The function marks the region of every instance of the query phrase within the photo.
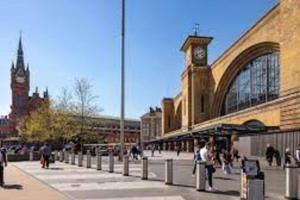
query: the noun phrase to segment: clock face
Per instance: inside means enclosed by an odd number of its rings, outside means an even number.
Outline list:
[[[25,78],[21,76],[17,76],[19,77],[16,77],[16,81],[19,83],[24,83],[25,82]]]
[[[198,60],[201,60],[205,58],[205,53],[206,55],[205,50],[203,47],[195,47],[194,50],[194,58]]]

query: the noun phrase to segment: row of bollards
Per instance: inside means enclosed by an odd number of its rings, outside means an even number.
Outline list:
[[[298,165],[286,165],[286,186],[285,199],[298,199]],[[202,161],[197,161],[196,170],[196,191],[205,191],[206,185],[206,163]],[[165,176],[164,180],[165,184],[169,185],[173,184],[173,159],[165,159]],[[148,180],[148,158],[143,156],[141,163],[141,180]],[[58,160],[62,162],[69,163],[69,153],[65,151],[58,152],[56,151],[54,155],[56,160]],[[129,176],[129,157],[124,155],[123,168],[123,176]],[[109,159],[108,168],[109,173],[114,173],[114,156],[112,152],[108,156]],[[97,161],[96,162],[96,170],[102,170],[102,156],[97,153],[96,156]],[[91,169],[91,153],[88,149],[86,156],[86,167]],[[83,166],[83,157],[82,152],[78,152],[78,166],[81,167]],[[75,154],[73,151],[71,154],[71,164],[74,165],[75,163]],[[250,196],[254,196],[249,194],[249,200],[254,199]]]

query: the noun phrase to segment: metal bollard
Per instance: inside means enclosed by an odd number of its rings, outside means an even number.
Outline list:
[[[54,155],[54,159],[56,162],[59,158],[58,155],[58,151],[56,150],[55,149]]]
[[[72,151],[71,158],[71,164],[74,165],[75,165],[75,153],[76,152]]]
[[[65,160],[64,158],[65,163],[69,163],[69,152],[67,151],[65,151]]]
[[[166,159],[165,162],[165,184],[172,185],[173,183],[173,160],[171,159]]]
[[[34,160],[33,151],[32,149],[29,153],[29,160],[32,161]]]
[[[97,156],[97,170],[102,170],[102,157],[99,153]]]
[[[63,162],[64,158],[64,152],[62,151],[60,151],[60,162]]]
[[[91,154],[89,150],[87,150],[86,157],[86,168],[91,168]]]
[[[113,152],[110,152],[109,155],[109,172],[112,173],[114,172],[114,157]]]
[[[297,165],[287,164],[286,167],[286,187],[285,198],[287,199],[298,200],[298,167]]]
[[[206,167],[205,169],[206,162],[201,161],[197,161],[196,172],[196,190],[199,191],[205,191],[206,181]]]
[[[82,152],[78,152],[78,166],[81,167],[83,166],[82,161],[83,163],[83,157]]]
[[[147,180],[148,178],[148,158],[147,157],[143,157],[142,160],[142,172],[141,179],[143,180]]]
[[[124,176],[129,176],[129,156],[125,155],[127,156],[124,156],[124,160],[123,173]]]

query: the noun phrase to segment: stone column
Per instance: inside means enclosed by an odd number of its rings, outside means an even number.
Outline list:
[[[172,143],[173,142],[169,142],[169,150],[172,151],[173,150]]]
[[[185,151],[185,141],[183,139],[181,142],[181,150],[184,151]]]
[[[167,146],[166,142],[163,142],[163,150],[166,151],[167,150]]]
[[[186,152],[189,152],[190,150],[190,141],[188,140],[185,141],[186,145]]]
[[[173,143],[173,150],[176,150],[177,148],[177,142],[175,140]]]

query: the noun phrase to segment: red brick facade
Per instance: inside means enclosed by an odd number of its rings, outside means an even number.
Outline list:
[[[5,135],[8,137],[17,136],[19,131],[18,130],[18,122],[32,111],[36,109],[40,106],[42,102],[48,101],[49,96],[47,89],[44,93],[42,98],[39,93],[37,87],[32,96],[29,96],[30,84],[30,74],[29,65],[25,68],[24,56],[21,37],[20,37],[17,55],[17,59],[15,63],[13,61],[11,68],[11,90],[12,94],[11,111],[9,115],[9,119],[6,120],[5,127],[0,125],[0,130],[5,131],[10,133]],[[8,120],[9,126],[7,123]],[[9,130],[6,128],[9,127]]]

